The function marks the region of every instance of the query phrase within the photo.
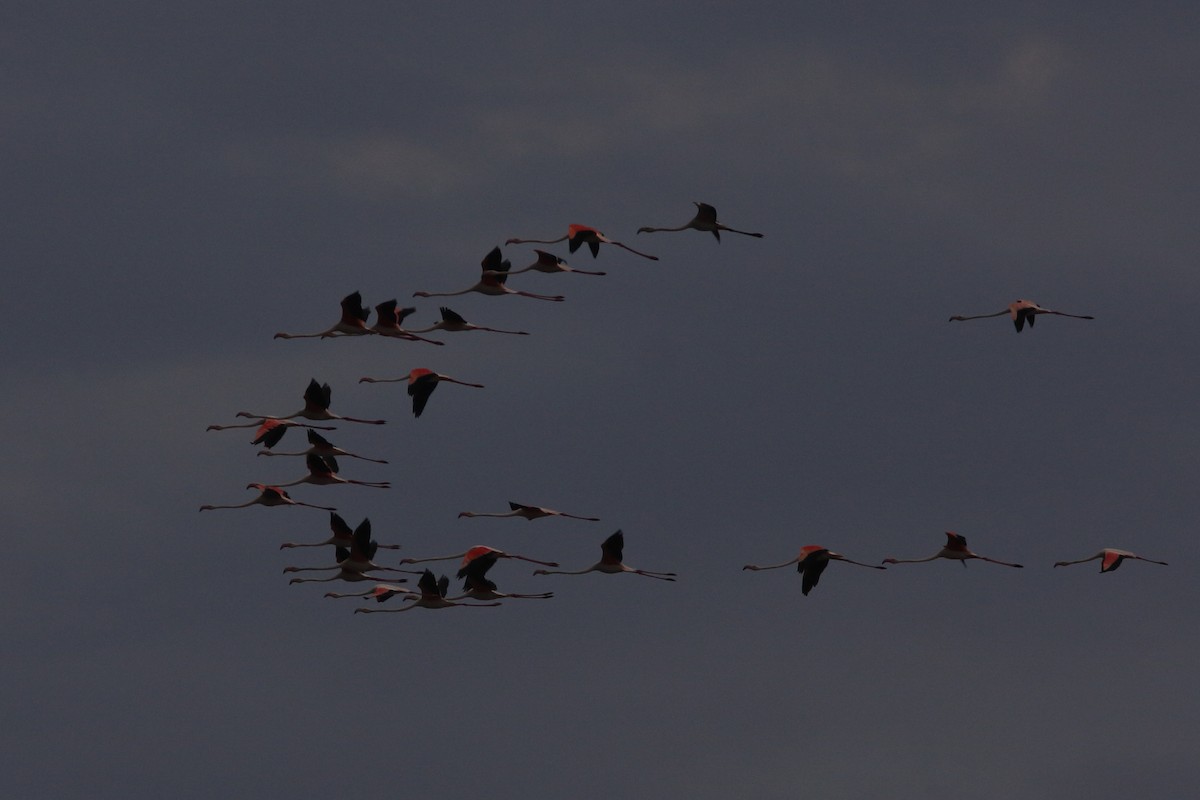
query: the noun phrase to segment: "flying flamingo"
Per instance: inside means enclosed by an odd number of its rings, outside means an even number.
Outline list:
[[[465,577],[464,594],[453,599],[497,600],[506,598],[523,599],[549,599],[553,597],[553,592],[530,594],[513,594],[499,592],[495,583],[487,578],[486,574],[503,554],[490,548],[478,547],[468,551],[468,555],[480,551],[470,559],[464,559],[464,563],[457,574],[460,579]]]
[[[397,595],[419,597],[421,593],[411,589],[378,582],[373,588],[357,592],[338,593],[334,592],[326,592],[324,597],[338,599],[353,597],[372,597],[378,602],[383,602]]]
[[[442,320],[427,328],[418,330],[414,333],[422,333],[438,330],[450,332],[480,331],[519,335],[530,335],[526,332],[497,329],[475,325],[466,321],[463,317],[444,305],[440,310]]]
[[[309,453],[306,457],[307,475],[294,481],[287,483],[278,484],[279,487],[289,487],[304,483],[321,486],[349,484],[375,488],[392,488],[389,481],[371,482],[340,478],[338,474],[338,465],[336,459],[332,456],[322,456]]]
[[[476,388],[484,388],[482,384],[469,383],[423,368],[419,368],[411,371],[407,377],[384,379],[365,377],[358,382],[378,383],[387,382],[408,382],[408,394],[413,400],[413,415],[419,417],[423,411],[430,396],[440,381],[445,381]]]
[[[341,336],[347,336],[370,335],[376,332],[365,325],[369,312],[363,307],[361,294],[357,291],[343,298],[341,302],[341,318],[336,324],[324,331],[308,334],[276,333],[274,338],[278,339],[311,338],[331,338]]]
[[[261,444],[269,449],[279,443],[290,427],[302,427],[311,429],[336,430],[333,426],[310,425],[281,419],[266,419],[244,424],[216,425],[209,425],[206,430],[221,430],[237,428],[248,428],[257,427],[254,438],[250,444],[254,445]]]
[[[376,305],[377,321],[371,329],[380,335],[414,341],[421,341],[440,346],[445,343],[434,340],[419,336],[416,332],[405,330],[402,326],[404,319],[415,311],[415,307],[398,308],[398,301],[394,299]]]
[[[965,568],[968,559],[976,559],[1011,567],[1020,568],[1024,565],[1001,561],[977,555],[968,549],[965,537],[959,534],[947,531],[947,544],[937,553],[929,557],[920,559],[905,559],[885,558],[883,564],[918,563],[932,561],[939,558],[943,558],[960,561]]]
[[[586,244],[590,250],[594,258],[598,255],[600,244],[609,244],[617,246],[642,257],[652,260],[658,260],[658,257],[638,251],[622,243],[610,239],[597,229],[589,226],[577,224],[570,224],[566,235],[554,240],[538,240],[511,238],[507,240],[505,244],[517,244],[532,243],[555,244],[567,240],[569,253],[574,253],[580,246]]]
[[[507,287],[506,282],[511,265],[510,261],[502,259],[500,247],[496,247],[486,255],[481,264],[483,271],[479,282],[464,290],[452,292],[429,292],[419,291],[414,293],[413,297],[455,296],[475,292],[490,296],[516,295],[550,301],[564,301],[564,296],[550,296],[515,290]]]
[[[432,609],[439,609],[453,607],[475,607],[498,606],[499,602],[467,604],[447,599],[446,595],[449,585],[449,579],[444,575],[438,580],[431,571],[425,570],[418,582],[418,587],[421,592],[420,597],[410,604],[401,608],[389,609],[373,609],[362,607],[355,608],[355,613],[397,613],[407,611],[418,607]]]
[[[816,586],[819,581],[821,575],[831,560],[835,560],[875,569],[886,569],[886,567],[866,564],[852,560],[818,545],[808,545],[802,547],[797,557],[780,564],[760,566],[756,565],[745,565],[742,569],[755,571],[780,568],[796,564],[798,572],[803,576],[802,585],[802,593],[807,596],[812,588]]]
[[[479,512],[463,511],[458,514],[458,518],[491,517],[507,518],[512,517],[520,517],[530,521],[540,518],[552,516],[559,516],[567,518],[589,521],[601,521],[597,518],[579,516],[546,508],[519,504],[509,500],[510,512]]]
[[[258,456],[306,456],[310,455],[353,458],[381,464],[390,463],[385,460],[365,457],[348,452],[334,445],[322,436],[310,430],[307,435],[311,446],[307,450],[287,453],[264,450],[258,452]]]
[[[1099,552],[1087,558],[1074,561],[1060,561],[1055,563],[1055,567],[1065,566],[1083,563],[1102,558],[1100,573],[1113,572],[1120,567],[1124,560],[1129,559],[1139,560],[1167,566],[1167,562],[1145,558],[1128,551],[1111,548],[1104,548]]]
[[[950,317],[948,321],[961,321],[994,317],[1006,314],[1010,315],[1017,332],[1021,331],[1026,323],[1032,328],[1036,320],[1037,315],[1048,314],[1088,320],[1095,319],[1089,315],[1079,315],[1042,308],[1034,302],[1022,299],[1018,299],[1003,310],[994,313],[969,316],[957,315]]]
[[[269,507],[278,506],[302,506],[335,512],[336,508],[310,504],[294,500],[284,491],[280,488],[259,483],[249,483],[246,488],[254,488],[261,492],[259,496],[245,503],[237,505],[202,505],[199,510],[208,510],[234,508],[242,508],[257,504]]]
[[[541,561],[520,555],[508,553],[488,546],[478,545],[464,552],[441,557],[434,557],[417,559],[411,558],[401,559],[400,564],[411,564],[461,559],[460,569],[457,577],[463,577],[467,568],[471,562],[480,557],[487,556],[495,560],[502,558],[518,559],[547,566],[556,567],[560,565],[556,562]]]
[[[378,548],[378,544],[371,540],[371,525],[369,519],[364,519],[354,531],[352,537],[352,542],[350,548],[338,547],[336,551],[336,565],[327,567],[285,567],[284,573],[290,573],[312,571],[337,571],[334,576],[326,578],[293,578],[289,583],[314,582],[328,582],[336,580],[356,581],[361,580],[379,580],[368,576],[364,573],[381,571],[416,574],[414,571],[376,565],[372,560]],[[399,583],[407,579],[398,579]]]
[[[354,531],[339,514],[331,512],[330,519],[331,536],[323,541],[311,543],[285,543],[280,545],[280,549],[302,547],[322,547],[331,545],[349,550],[353,545]],[[388,545],[375,543],[376,548],[399,550],[402,546],[394,544]]]
[[[281,416],[257,414],[248,412],[238,412],[236,416],[246,418],[253,418],[265,421],[274,420],[290,420],[296,417],[300,417],[315,421],[331,421],[338,420],[368,424],[385,424],[386,420],[371,420],[340,416],[330,411],[329,407],[331,400],[331,389],[328,383],[321,385],[315,379],[311,379],[304,395],[305,405],[303,409],[288,415]]]
[[[602,557],[600,561],[585,569],[577,571],[535,570],[534,575],[562,574],[573,575],[585,574],[589,572],[599,572],[607,574],[630,573],[668,581],[676,581],[676,573],[646,571],[632,568],[622,563],[623,548],[624,542],[622,530],[618,530],[602,543]]]
[[[532,264],[519,270],[510,271],[510,274],[514,275],[530,271],[537,271],[550,274],[559,273],[572,273],[597,276],[604,276],[608,273],[601,271],[589,271],[570,267],[565,260],[546,251],[535,249],[534,251],[538,257]]]
[[[763,238],[763,234],[743,231],[731,228],[717,221],[717,213],[714,207],[705,203],[693,202],[697,209],[697,213],[690,221],[681,226],[673,228],[641,227],[637,232],[658,232],[681,231],[689,229],[705,232],[711,232],[720,243],[720,231],[726,231],[759,238]]]

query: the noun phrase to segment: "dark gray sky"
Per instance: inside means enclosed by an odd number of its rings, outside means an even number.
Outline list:
[[[7,286],[2,350],[10,462],[3,490],[11,548],[0,600],[4,629],[0,793],[15,797],[309,797],[375,793],[506,798],[727,797],[1113,798],[1183,796],[1198,783],[1196,527],[1200,161],[1196,153],[1199,13],[1189,3],[1126,11],[1089,5],[894,4],[455,4],[438,11],[353,1],[316,13],[285,3],[215,3],[190,11],[152,3],[15,3],[0,22],[0,135]],[[340,425],[328,438],[390,465],[343,461],[345,477],[393,481],[392,490],[296,486],[292,496],[372,521],[376,538],[419,558],[485,544],[582,569],[612,530],[624,529],[628,564],[680,573],[675,585],[631,576],[536,577],[510,561],[493,570],[501,589],[557,595],[486,610],[355,616],[352,600],[323,600],[324,585],[289,585],[283,567],[332,563],[332,552],[278,547],[327,535],[324,511],[258,508],[197,514],[200,503],[243,503],[248,481],[285,482],[304,474],[300,459],[256,458],[250,431],[204,432],[241,411],[293,412],[310,377],[331,383],[340,414],[388,419],[386,427]],[[446,333],[444,348],[384,339],[274,341],[274,332],[325,329],[347,293],[417,305],[413,327],[432,325],[440,302],[412,292],[466,288],[485,253],[509,237],[556,238],[578,221],[661,257],[655,264],[617,249],[558,255],[607,277],[519,275],[513,288],[568,297],[562,304],[474,295],[446,301],[474,323],[531,331],[529,338]],[[865,562],[933,554],[949,529],[965,534],[977,553],[1025,563],[1025,570],[942,561],[875,572],[835,563],[807,598],[794,571],[741,572],[818,543]],[[415,420],[402,386],[357,384],[359,376],[398,376],[420,366],[488,385],[484,391],[442,386]],[[947,325],[949,315],[995,312],[1021,296],[1095,321],[1048,317],[1018,336],[1006,318]],[[508,499],[602,517],[604,521],[457,519],[459,510],[503,510]],[[725,223],[766,237],[635,231],[686,222],[696,200],[716,205]],[[1171,562],[1098,575],[1096,564],[1053,570],[1110,545]],[[515,268],[533,261],[532,246],[507,246]]]

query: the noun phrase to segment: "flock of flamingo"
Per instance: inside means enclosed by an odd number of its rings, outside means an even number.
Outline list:
[[[359,613],[398,613],[416,608],[489,607],[508,599],[550,599],[554,593],[503,593],[487,575],[500,560],[513,559],[539,564],[533,575],[580,575],[592,572],[608,574],[628,573],[664,581],[676,581],[676,573],[637,569],[623,563],[624,533],[619,529],[601,542],[601,560],[581,570],[557,570],[559,564],[480,545],[457,554],[424,558],[403,558],[395,568],[373,561],[379,549],[400,549],[397,544],[381,544],[373,539],[368,518],[352,528],[335,508],[293,500],[284,488],[304,484],[323,486],[342,484],[387,489],[391,483],[342,478],[338,458],[387,464],[387,460],[352,453],[333,444],[316,430],[334,430],[334,426],[311,423],[334,422],[380,425],[386,421],[351,417],[331,412],[332,389],[312,378],[303,394],[304,407],[289,414],[236,413],[251,422],[209,426],[208,430],[255,428],[252,444],[264,447],[257,455],[304,457],[308,473],[291,482],[270,484],[248,483],[257,496],[241,504],[200,506],[200,511],[265,506],[299,506],[329,511],[331,536],[315,542],[281,544],[281,549],[304,547],[334,547],[334,565],[284,568],[284,573],[321,572],[325,577],[293,577],[290,582],[371,582],[373,587],[357,592],[327,592],[326,598],[360,598],[381,603],[398,596],[409,602],[396,608],[356,607]],[[375,335],[440,346],[444,343],[421,334],[477,331],[511,335],[528,335],[526,331],[505,330],[472,324],[446,305],[439,308],[441,320],[426,328],[406,329],[402,323],[417,309],[400,306],[395,298],[376,305],[376,324],[368,326],[370,314],[357,291],[342,299],[340,320],[327,329],[311,333],[276,333],[275,339],[328,338]],[[978,560],[1014,568],[1024,565],[979,555],[968,549],[965,536],[946,531],[947,541],[939,551],[925,558],[886,558],[878,565],[856,561],[820,545],[805,545],[794,558],[779,564],[743,566],[747,572],[795,566],[801,577],[801,593],[808,595],[832,560],[883,571],[890,565],[947,559],[959,561]],[[574,268],[547,250],[535,249],[536,261],[515,271],[497,246],[484,257],[479,281],[463,290],[442,292],[416,291],[414,298],[461,296],[472,292],[490,296],[509,295],[560,303],[564,296],[537,294],[508,287],[509,277],[529,271],[603,276],[607,273]],[[406,382],[414,417],[421,417],[439,383],[479,388],[484,386],[419,367],[402,377],[361,377],[360,383]],[[506,245],[567,243],[570,254],[586,245],[594,259],[606,244],[655,261],[656,257],[609,238],[593,227],[571,224],[566,235],[555,239],[507,239]],[[1008,315],[1018,332],[1033,327],[1038,316],[1050,315],[1090,320],[1095,317],[1048,309],[1028,300],[1018,300],[994,313],[950,316],[951,322]],[[694,230],[713,234],[719,243],[721,231],[760,239],[764,234],[735,229],[720,223],[714,206],[699,202],[693,219],[678,227],[640,227],[638,233]],[[459,513],[459,519],[480,517],[534,519],[557,517],[593,522],[600,519],[510,501],[508,511]],[[1101,573],[1113,572],[1128,559],[1166,565],[1122,549],[1105,548],[1086,559],[1055,562],[1055,568],[1099,560]],[[465,581],[461,595],[449,596],[450,578],[427,569],[405,569],[404,565],[459,560],[457,578]],[[309,448],[292,452],[274,451],[290,428],[305,427]],[[397,574],[418,574],[417,590],[398,585],[408,581]]]

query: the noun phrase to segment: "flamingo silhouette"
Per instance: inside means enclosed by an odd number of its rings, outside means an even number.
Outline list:
[[[387,460],[370,458],[354,454],[334,445],[315,431],[309,430],[308,434],[309,448],[303,451],[295,452],[276,452],[268,450],[260,450],[257,455],[262,456],[306,456],[310,455],[353,458],[380,464],[388,464]]]
[[[482,271],[481,280],[469,288],[453,292],[431,292],[419,291],[414,293],[414,297],[456,296],[474,292],[490,296],[517,295],[535,299],[560,302],[564,300],[564,296],[549,296],[511,289],[506,284],[511,262],[502,258],[500,247],[494,247],[481,262]]]
[[[554,240],[542,240],[511,238],[506,240],[506,244],[520,244],[531,243],[554,244],[567,240],[569,252],[574,253],[583,245],[587,245],[594,258],[598,256],[600,244],[609,244],[620,247],[632,253],[651,260],[658,260],[658,257],[637,250],[622,243],[608,238],[596,228],[579,224],[570,224],[566,235]]]
[[[947,544],[938,552],[926,558],[916,559],[907,559],[885,558],[883,564],[917,563],[926,562],[941,558],[960,561],[965,568],[967,560],[976,559],[1011,567],[1020,568],[1024,565],[997,560],[977,555],[968,549],[965,537],[959,534],[947,531]]]
[[[835,560],[873,569],[886,569],[886,567],[866,564],[861,562],[854,561],[819,545],[808,545],[803,547],[795,558],[779,564],[762,566],[754,565],[744,565],[743,570],[758,571],[786,567],[796,563],[797,570],[802,576],[802,593],[807,596],[819,581],[821,575],[831,560]]]
[[[398,301],[393,299],[376,305],[377,321],[371,329],[380,335],[412,341],[420,341],[440,346],[445,343],[417,335],[418,332],[405,330],[402,325],[405,318],[415,312],[415,307],[398,308]]]
[[[417,417],[421,416],[430,396],[438,384],[443,381],[476,388],[486,388],[480,384],[470,383],[423,368],[418,368],[411,371],[407,377],[385,379],[365,377],[361,378],[359,382],[377,383],[396,382],[408,382],[407,392],[413,401],[413,414]]]
[[[449,332],[456,332],[479,331],[519,335],[529,335],[528,332],[497,329],[475,325],[467,321],[460,315],[446,306],[440,307],[441,320],[428,328],[415,330],[414,333],[423,333],[437,330]]]
[[[440,609],[454,607],[476,607],[499,606],[500,602],[484,603],[463,603],[452,600],[446,598],[450,579],[444,575],[438,580],[430,570],[425,570],[418,582],[418,586],[421,594],[414,602],[404,607],[392,609],[373,609],[361,607],[355,608],[355,613],[399,613],[417,608]]]
[[[715,207],[705,203],[695,202],[693,203],[697,208],[697,213],[690,221],[681,226],[673,228],[651,227],[640,227],[638,233],[666,232],[681,231],[691,229],[704,232],[711,232],[720,243],[720,230],[758,238],[762,238],[764,234],[739,230],[726,226],[718,221]]]
[[[282,543],[279,549],[302,547],[322,547],[331,545],[349,550],[353,545],[354,531],[339,514],[331,512],[330,517],[331,536],[319,542],[309,543]],[[375,543],[375,548],[390,549],[400,549],[400,545],[393,544],[387,545]]]
[[[385,424],[386,420],[371,420],[340,416],[330,411],[329,407],[331,400],[331,389],[328,383],[321,385],[315,379],[311,379],[304,393],[305,406],[300,410],[291,414],[281,416],[251,413],[242,411],[237,413],[237,417],[253,418],[261,420],[289,420],[299,417],[315,421],[328,421],[339,420],[350,422],[369,424]]]
[[[600,561],[585,569],[577,571],[535,570],[533,575],[545,575],[554,574],[577,575],[585,574],[589,572],[598,572],[606,574],[630,573],[667,581],[676,581],[676,573],[650,571],[632,568],[622,563],[624,540],[622,531],[618,530],[607,538],[602,544],[602,557]]]
[[[1010,315],[1017,332],[1021,331],[1026,323],[1032,328],[1038,315],[1047,314],[1089,320],[1095,319],[1089,315],[1077,315],[1044,308],[1029,300],[1020,299],[1010,304],[1006,309],[993,313],[968,316],[956,315],[950,317],[948,321],[962,321],[994,317],[1006,314]]]
[[[377,332],[365,326],[369,313],[363,306],[361,294],[356,291],[341,300],[341,317],[337,323],[326,330],[314,333],[300,334],[281,332],[275,334],[274,338],[278,339],[313,338],[331,338],[341,336],[350,336],[369,335]]]
[[[1167,562],[1142,557],[1128,551],[1112,548],[1104,548],[1099,552],[1087,558],[1074,561],[1060,561],[1055,563],[1054,567],[1059,567],[1089,562],[1101,558],[1100,573],[1112,572],[1119,568],[1125,560],[1130,559],[1144,561],[1161,565],[1167,565]]]
[[[202,505],[199,510],[230,509],[248,507],[252,505],[260,505],[268,507],[281,506],[301,506],[336,512],[336,508],[310,504],[294,500],[284,491],[278,487],[257,483],[249,483],[246,488],[254,488],[260,492],[259,496],[245,503],[236,505]]]
[[[510,512],[479,512],[463,511],[458,514],[458,518],[493,517],[503,518],[520,517],[530,521],[545,517],[556,516],[587,521],[599,521],[601,519],[574,515],[546,508],[519,504],[509,500]]]
[[[209,425],[206,430],[221,430],[237,428],[257,428],[254,438],[251,442],[252,446],[262,444],[269,449],[279,443],[290,427],[302,427],[311,429],[336,430],[334,426],[326,426],[312,425],[281,419],[266,419],[244,424],[216,425]]]

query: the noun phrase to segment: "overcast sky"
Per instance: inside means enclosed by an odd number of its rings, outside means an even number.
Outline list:
[[[367,794],[510,798],[1074,798],[1183,797],[1200,782],[1196,546],[1200,158],[1197,154],[1200,12],[1181,2],[1145,8],[1031,4],[652,3],[332,4],[321,12],[282,2],[204,4],[17,2],[0,19],[0,136],[6,271],[3,404],[10,461],[3,488],[10,563],[0,590],[4,635],[0,794],[13,797],[331,797]],[[292,413],[311,377],[332,385],[334,412],[389,421],[324,432],[337,445],[390,464],[342,459],[342,475],[393,488],[295,486],[292,497],[372,522],[381,560],[454,554],[481,543],[581,570],[599,559],[601,540],[623,528],[629,565],[680,574],[675,584],[628,575],[532,576],[532,564],[502,561],[491,574],[503,591],[556,593],[495,608],[364,616],[322,594],[365,584],[290,585],[283,567],[333,564],[333,549],[279,550],[280,543],[326,538],[328,513],[301,508],[196,509],[251,500],[247,482],[284,483],[305,474],[302,458],[257,458],[251,430],[205,432],[241,412]],[[568,299],[411,296],[470,287],[494,245],[519,268],[534,261],[533,245],[503,245],[508,237],[555,239],[580,222],[660,258],[546,248],[604,276],[520,274],[511,287]],[[319,332],[337,321],[339,299],[357,289],[369,306],[393,298],[418,308],[407,324],[427,328],[443,301],[474,323],[532,334],[439,333],[444,346],[371,338],[275,340],[275,332]],[[868,563],[933,555],[953,529],[977,552],[1026,567],[940,561],[873,571],[834,562],[807,598],[793,569],[744,573],[742,564],[778,564],[815,543]],[[422,366],[487,388],[443,385],[415,420],[402,384],[358,384]],[[949,324],[949,315],[997,312],[1019,297],[1095,320],[1047,316],[1018,335],[1007,317]],[[724,223],[765,237],[636,231],[686,223],[697,200],[715,204]],[[502,511],[511,499],[603,520],[458,519],[459,511]],[[1052,569],[1108,546],[1171,563],[1132,563],[1100,576],[1097,563]],[[293,430],[276,450],[306,446]]]

